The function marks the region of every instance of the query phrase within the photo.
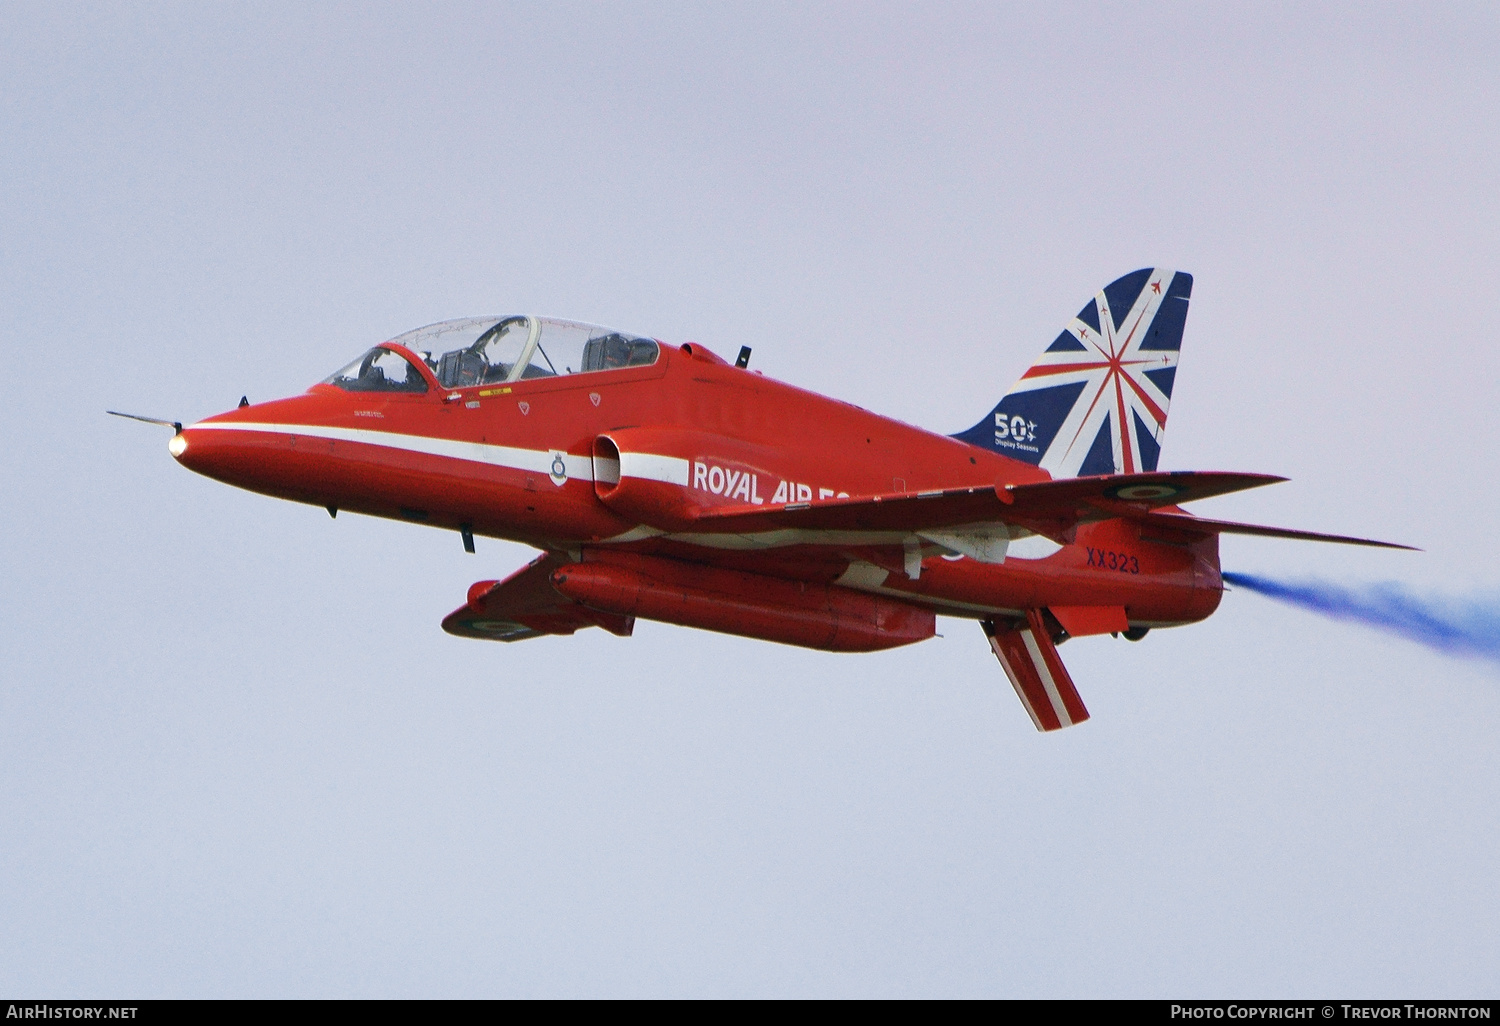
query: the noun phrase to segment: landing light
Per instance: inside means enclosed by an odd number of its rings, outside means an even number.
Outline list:
[[[169,451],[174,458],[180,458],[187,448],[187,440],[183,434],[174,434],[168,444]]]

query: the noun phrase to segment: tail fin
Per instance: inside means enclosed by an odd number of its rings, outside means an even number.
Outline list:
[[[1090,300],[984,421],[953,437],[1043,467],[1055,478],[1156,471],[1192,286],[1192,276],[1186,273],[1151,267],[1127,274],[1108,285]]]

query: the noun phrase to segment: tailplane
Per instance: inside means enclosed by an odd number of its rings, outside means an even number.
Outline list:
[[[1042,467],[1056,478],[1155,471],[1157,467],[1192,286],[1192,275],[1160,268],[1133,271],[1106,286],[1091,299],[985,419],[954,438]]]

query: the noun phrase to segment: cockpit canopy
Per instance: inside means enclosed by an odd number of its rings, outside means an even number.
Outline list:
[[[541,317],[516,315],[453,319],[419,328],[389,340],[415,353],[430,368],[442,386],[449,389],[655,364],[659,356],[658,342],[598,326]],[[324,381],[348,391],[427,392],[426,379],[397,352],[377,346]]]

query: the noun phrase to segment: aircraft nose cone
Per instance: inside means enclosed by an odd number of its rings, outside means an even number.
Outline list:
[[[234,410],[188,425],[169,442],[169,451],[181,466],[196,473],[234,486],[285,497],[298,497],[320,493],[329,469],[330,446],[310,444],[310,438],[299,438],[295,429],[299,400],[293,399],[263,405],[257,417],[248,417],[249,410]]]
[[[169,452],[181,466],[199,473],[207,473],[211,477],[219,462],[217,450],[221,447],[216,444],[219,440],[213,437],[216,432],[197,429],[196,425],[189,425],[181,432],[173,436],[168,445]]]
[[[190,424],[181,434],[174,435],[168,445],[169,451],[180,465],[197,473],[232,484],[241,484],[240,479],[246,471],[246,459],[255,455],[238,431],[222,430]]]
[[[253,491],[305,500],[310,496],[321,496],[329,483],[328,474],[337,470],[331,443],[316,436],[316,427],[323,412],[318,407],[319,396],[301,396],[228,411],[188,425],[169,443],[169,450],[180,465],[204,476]]]

